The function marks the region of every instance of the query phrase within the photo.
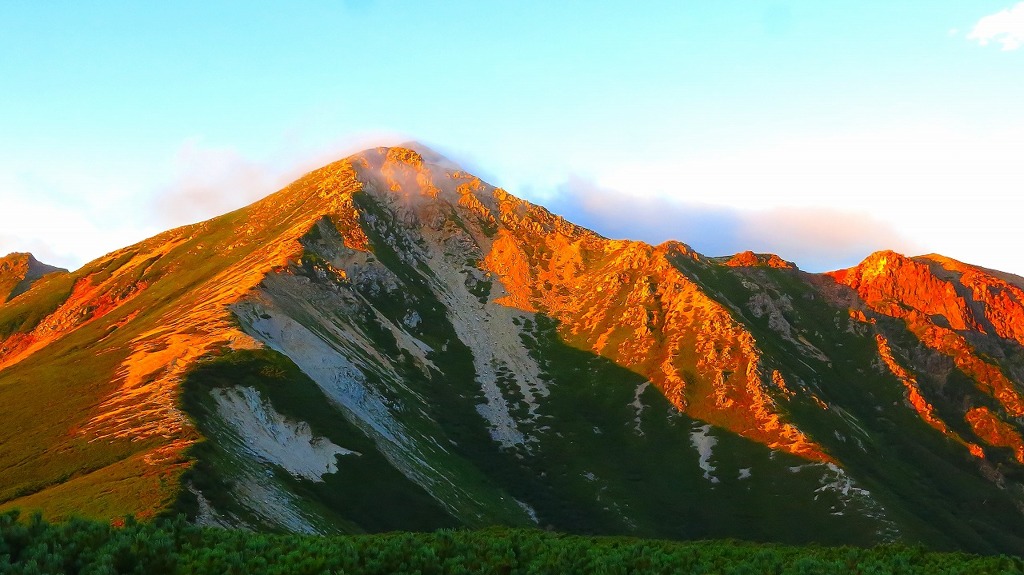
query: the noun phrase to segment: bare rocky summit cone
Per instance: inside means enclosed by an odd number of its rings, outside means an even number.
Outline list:
[[[14,423],[0,429],[0,507],[41,508],[48,516],[186,513],[201,524],[328,533],[504,524],[675,538],[730,537],[775,541],[868,544],[897,540],[985,552],[1024,550],[1024,353],[1024,293],[1013,277],[935,256],[910,258],[890,252],[876,253],[851,270],[809,275],[773,253],[709,258],[676,241],[657,245],[605,238],[487,183],[419,144],[373,149],[318,169],[251,206],[114,251],[72,273],[51,275],[0,307],[0,420]]]

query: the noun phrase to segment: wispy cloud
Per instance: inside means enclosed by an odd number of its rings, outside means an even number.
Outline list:
[[[4,213],[12,216],[5,221],[4,228],[0,233],[0,256],[13,252],[30,252],[45,263],[75,269],[87,260],[129,243],[123,240],[126,231],[115,221],[105,226],[76,209],[50,200],[34,201],[31,190],[26,193],[3,198],[2,202]]]
[[[44,157],[27,163],[0,157],[0,212],[11,214],[0,231],[0,256],[13,251],[31,251],[43,262],[74,269],[105,253],[137,242],[168,228],[207,219],[244,206],[275,191],[310,170],[374,145],[402,140],[400,136],[382,133],[360,133],[328,142],[309,142],[300,135],[283,139],[275,150],[258,157],[243,154],[234,148],[207,146],[199,139],[184,141],[173,157],[145,164],[95,162],[88,156],[73,162],[64,161],[59,171]]]
[[[183,143],[177,154],[174,179],[159,189],[152,199],[155,220],[165,226],[182,225],[218,215],[244,206],[278,189],[283,179],[281,174],[270,166],[248,159],[231,148],[203,148],[196,140]]]
[[[1024,2],[1020,2],[1012,7],[984,17],[979,20],[967,36],[968,39],[976,41],[981,45],[985,46],[992,42],[1001,44],[1004,51],[1018,50],[1024,43]]]
[[[728,255],[747,250],[776,253],[810,271],[823,271],[855,264],[871,252],[882,249],[893,249],[913,254],[920,249],[891,226],[865,213],[825,208],[783,208],[746,210],[654,197],[633,196],[600,186],[585,178],[573,177],[558,188],[558,193],[545,202],[549,208],[569,219],[607,236],[636,239],[656,244],[670,239],[681,241],[709,256]]]
[[[174,159],[173,175],[167,182],[157,187],[150,199],[149,223],[162,229],[208,219],[245,206],[277,191],[307,172],[367,148],[401,141],[399,137],[388,134],[367,133],[356,135],[323,145],[315,150],[308,150],[302,145],[282,145],[278,150],[266,157],[260,158],[249,157],[231,147],[210,147],[197,140],[188,140],[181,145]]]
[[[101,176],[98,169],[86,160],[64,162],[59,171],[43,160],[36,163],[13,165],[6,160],[0,163],[0,211],[7,215],[0,233],[0,255],[13,251],[29,251],[46,263],[74,269],[91,259],[145,237],[150,230],[141,229],[136,195],[129,184],[138,174],[128,169],[107,178]]]
[[[826,208],[779,208],[737,213],[740,224],[732,241],[755,251],[776,253],[786,259],[795,261],[802,268],[813,271],[821,271],[854,265],[872,252],[884,249],[892,249],[910,255],[915,255],[925,250],[899,232],[896,228],[867,213]]]

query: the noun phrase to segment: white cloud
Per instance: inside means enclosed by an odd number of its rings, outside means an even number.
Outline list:
[[[45,263],[73,269],[103,254],[140,240],[160,230],[141,226],[139,212],[141,205],[131,185],[142,173],[117,166],[106,174],[86,160],[76,161],[64,161],[57,170],[51,162],[27,163],[20,165],[0,165],[0,210],[6,217],[0,233],[0,256],[12,251],[31,252]]]
[[[1004,51],[1016,50],[1024,44],[1024,2],[1020,2],[1012,7],[981,18],[967,36],[968,39],[977,41],[980,45],[985,46],[992,42],[1000,43]]]
[[[746,250],[775,253],[809,271],[825,271],[856,264],[873,251],[891,249],[914,255],[921,251],[920,247],[902,235],[896,227],[862,211],[804,207],[743,209],[661,197],[645,197],[606,188],[584,178],[573,177],[558,188],[558,193],[547,201],[547,207],[573,221],[607,236],[639,239],[655,244],[671,239],[682,241],[707,256],[729,255]]]
[[[391,145],[401,140],[398,136],[366,133],[354,135],[318,146],[316,150],[310,150],[300,142],[283,141],[276,150],[260,158],[248,157],[232,147],[210,147],[197,140],[187,140],[180,147],[174,159],[170,181],[155,187],[155,193],[150,194],[148,221],[162,229],[188,224],[215,217],[250,204],[282,188],[305,173],[364,149],[380,145]]]
[[[161,187],[153,199],[154,216],[157,222],[165,227],[184,225],[225,213],[249,204],[280,188],[286,182],[278,170],[274,170],[271,166],[247,159],[232,148],[205,148],[195,141],[187,141],[181,146],[175,159],[175,174],[171,182]]]
[[[90,259],[128,244],[125,227],[112,218],[105,226],[76,208],[47,200],[37,201],[31,192],[11,194],[3,199],[3,213],[12,215],[5,222],[0,238],[0,255],[15,251],[32,253],[44,263],[74,269]],[[133,241],[142,238],[133,236]]]
[[[823,136],[791,136],[768,145],[737,142],[734,149],[700,153],[652,152],[646,156],[596,161],[577,170],[587,176],[565,182],[563,158],[549,159],[550,165],[520,167],[520,180],[536,183],[533,192],[518,182],[503,182],[512,193],[530,198],[571,219],[607,235],[657,242],[676,238],[711,256],[750,249],[775,252],[809,270],[835,269],[855,262],[874,250],[888,248],[906,252],[935,252],[980,265],[1024,275],[1024,251],[1019,250],[1017,197],[1024,186],[1024,126],[1009,118],[997,129],[908,125]],[[400,142],[409,137],[373,135],[316,146],[289,141],[257,157],[229,148],[185,142],[176,155],[141,165],[127,161],[116,165],[83,160],[56,166],[44,157],[36,163],[0,159],[0,210],[13,216],[0,231],[0,255],[9,251],[32,251],[44,262],[71,268],[171,227],[219,215],[270,193],[308,170],[375,144]],[[517,171],[503,168],[492,170],[504,178]]]
[[[125,247],[170,228],[210,218],[243,206],[277,190],[305,172],[365,148],[401,139],[377,134],[360,134],[318,145],[311,151],[309,142],[289,140],[261,158],[248,157],[232,148],[207,146],[198,140],[185,140],[173,157],[155,159],[144,165],[129,161],[114,161],[74,151],[66,153],[58,166],[50,157],[10,159],[0,157],[0,211],[9,216],[0,230],[0,254],[29,251],[46,263],[74,269],[110,251]]]
[[[712,216],[724,213],[761,214],[751,221],[776,222],[787,213],[806,214],[797,224],[812,224],[814,210],[821,210],[823,220],[837,225],[830,243],[836,257],[835,265],[824,261],[826,242],[806,248],[815,253],[798,251],[802,241],[815,241],[814,229],[794,228],[788,240],[780,234],[788,228],[780,225],[774,233],[761,224],[748,233],[745,249],[773,250],[807,268],[841,266],[854,251],[882,248],[939,253],[979,265],[1024,275],[1024,255],[1017,240],[1020,212],[1016,209],[1018,190],[1024,189],[1024,165],[1019,161],[1024,148],[1024,125],[1009,119],[998,129],[982,126],[895,125],[880,129],[812,137],[789,137],[768,145],[746,145],[739,141],[733,150],[648,158],[599,165],[586,174],[601,188],[626,192],[645,198],[665,200],[681,206],[705,206],[704,212]],[[699,249],[700,227],[677,227],[672,236]],[[737,241],[712,251],[720,252],[741,247]],[[864,241],[858,246],[853,233],[859,224]],[[623,197],[621,204],[636,201]],[[739,230],[728,237],[739,238]],[[611,232],[629,235],[625,230]]]

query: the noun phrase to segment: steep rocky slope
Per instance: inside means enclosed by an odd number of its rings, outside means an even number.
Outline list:
[[[1009,449],[1018,463],[1024,463],[1024,444],[1020,432],[1024,406],[1021,391],[1024,332],[1024,280],[968,265],[936,255],[908,258],[892,252],[875,253],[855,268],[831,273],[832,277],[856,290],[866,310],[899,320],[932,358],[927,364],[914,363],[911,369],[929,382],[923,389],[892,355],[883,333],[877,335],[881,353],[890,369],[906,384],[911,403],[927,422],[956,441],[964,443],[975,457],[992,460],[994,448]],[[951,389],[946,385],[951,373],[966,375],[974,389]],[[947,411],[949,417],[957,419],[951,427],[936,410],[935,404],[960,404],[961,409]],[[966,441],[953,429],[967,423],[976,442]]]
[[[185,510],[203,523],[322,532],[501,524],[551,526],[562,530],[681,537],[731,536],[766,540],[868,543],[897,539],[983,551],[1024,549],[1022,405],[1024,314],[1021,279],[934,256],[911,259],[891,253],[875,254],[854,269],[814,276],[769,253],[710,259],[675,241],[658,246],[602,237],[475,178],[425,149],[379,148],[326,166],[250,207],[125,248],[69,274],[48,276],[0,309],[0,418],[15,423],[0,430],[0,502],[5,506],[40,507],[56,517],[74,510],[99,517]]]

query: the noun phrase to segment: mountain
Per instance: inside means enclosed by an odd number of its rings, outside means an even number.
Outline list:
[[[47,274],[61,272],[66,273],[68,270],[41,263],[31,253],[12,253],[0,258],[0,303],[5,302],[28,290],[33,283]]]
[[[810,275],[772,253],[709,258],[676,241],[658,245],[608,239],[490,185],[423,147],[410,145],[369,150],[317,170],[251,206],[108,254],[72,273],[47,275],[0,309],[0,507],[38,508],[56,519],[74,513],[100,518],[184,512],[201,524],[320,533],[491,525],[537,526],[572,532],[683,538],[728,537],[794,543],[918,542],[942,549],[1024,552],[1024,338],[1024,279],[935,256],[909,258],[890,252],[874,254],[853,269]]]

